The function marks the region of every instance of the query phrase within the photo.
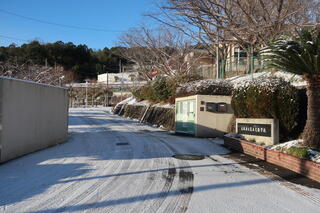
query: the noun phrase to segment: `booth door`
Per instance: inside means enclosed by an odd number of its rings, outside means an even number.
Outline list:
[[[195,106],[195,100],[186,100],[184,101],[177,101],[176,104],[176,132],[181,133],[183,133],[195,135],[195,116],[196,111]]]

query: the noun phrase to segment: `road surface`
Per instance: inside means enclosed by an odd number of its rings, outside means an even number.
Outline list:
[[[320,212],[320,190],[304,188],[299,186],[294,190],[279,182],[272,180],[229,159],[222,157],[229,151],[207,139],[201,139],[179,136],[107,113],[104,109],[71,109],[69,124],[69,142],[30,154],[15,160],[0,165],[0,212],[123,212],[127,213],[154,212],[255,212],[277,213],[282,212]],[[177,154],[190,154],[207,156],[202,160],[181,160],[171,157]]]

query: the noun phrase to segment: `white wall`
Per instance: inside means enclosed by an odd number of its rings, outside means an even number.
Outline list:
[[[98,75],[98,79],[97,82],[100,83],[106,83],[107,81],[107,77],[108,75],[108,80],[110,84],[118,82],[128,83],[132,83],[133,82],[132,79],[133,75],[135,76],[134,79],[134,81],[137,81],[138,76],[138,72],[126,72],[122,73],[110,73],[108,74],[106,73]]]
[[[34,151],[48,147],[63,142],[67,140],[68,122],[68,97],[66,88],[56,87],[14,79],[0,77],[0,163]]]

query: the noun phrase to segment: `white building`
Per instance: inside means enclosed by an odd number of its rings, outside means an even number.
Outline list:
[[[121,82],[125,84],[132,83],[136,81],[138,81],[138,72],[125,72],[121,73],[106,73],[98,75],[97,83],[107,83],[107,80],[109,84],[114,84],[121,83]]]

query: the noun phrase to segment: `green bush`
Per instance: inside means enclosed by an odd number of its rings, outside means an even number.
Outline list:
[[[232,96],[232,100],[231,104],[236,117],[241,118],[274,118],[279,120],[281,139],[287,138],[295,127],[297,126],[297,121],[299,110],[299,99],[297,89],[284,80],[276,78],[259,78],[252,80],[243,82],[239,85],[236,85]]]
[[[154,93],[155,100],[153,101],[159,102],[163,102],[169,99],[170,96],[172,96],[173,92],[171,85],[168,83],[166,78],[162,77],[160,77],[155,80],[152,85]]]
[[[175,94],[176,89],[181,83],[185,83],[191,81],[197,80],[201,78],[201,77],[195,74],[182,74],[177,76],[171,77],[159,77],[143,86],[132,90],[132,94],[138,99],[138,101],[144,100],[148,100],[154,102],[165,102],[174,103],[176,95]]]
[[[191,82],[197,81],[202,79],[203,78],[199,75],[195,73],[184,73],[186,74],[182,74],[177,76],[174,76],[176,77],[169,79],[172,80],[178,85],[186,83]]]
[[[148,82],[148,83],[138,88],[133,89],[132,92],[133,96],[137,98],[138,101],[147,100],[154,101],[156,99],[154,94],[154,90],[151,82]]]
[[[291,155],[292,155],[299,158],[308,159],[310,158],[310,155],[308,151],[309,148],[307,147],[298,147],[292,146],[294,147],[291,147],[284,152]]]

